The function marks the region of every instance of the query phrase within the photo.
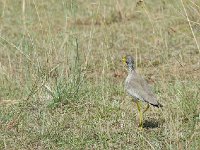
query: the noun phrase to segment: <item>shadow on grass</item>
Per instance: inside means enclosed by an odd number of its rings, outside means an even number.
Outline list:
[[[143,128],[150,129],[158,128],[160,125],[160,123],[156,120],[145,120],[145,122],[143,124]]]

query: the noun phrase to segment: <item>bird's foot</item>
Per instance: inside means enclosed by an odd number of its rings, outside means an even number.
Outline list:
[[[137,126],[141,129],[143,129],[143,123],[141,121],[140,124]]]

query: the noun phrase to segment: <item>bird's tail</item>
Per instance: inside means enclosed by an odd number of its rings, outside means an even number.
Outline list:
[[[159,103],[155,104],[150,104],[156,107],[161,108],[163,107],[163,105]]]

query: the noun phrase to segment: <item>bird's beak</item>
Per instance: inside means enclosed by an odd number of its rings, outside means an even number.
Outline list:
[[[123,56],[122,59],[122,61],[125,65],[126,63],[126,56]]]

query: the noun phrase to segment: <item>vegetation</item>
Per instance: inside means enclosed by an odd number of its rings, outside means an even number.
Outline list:
[[[9,0],[0,2],[0,134],[0,149],[133,149],[200,149],[200,57],[200,4],[199,0],[189,1],[179,0],[175,1],[167,0],[141,1],[123,0],[82,1],[78,0],[59,1],[55,0],[24,0],[18,1]],[[143,131],[138,128],[138,119],[136,107],[124,90],[123,84],[127,73],[121,59],[123,54],[130,54],[134,56],[138,73],[143,75],[159,98],[159,102],[164,105],[163,109],[157,109],[153,107],[145,113],[144,119],[145,123]]]

